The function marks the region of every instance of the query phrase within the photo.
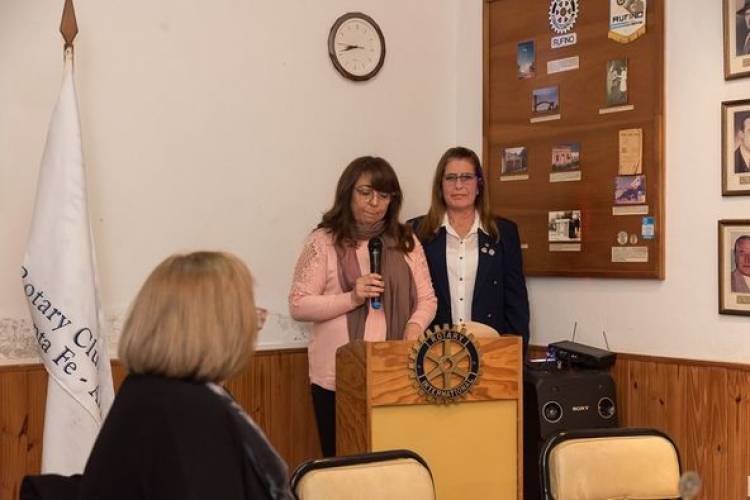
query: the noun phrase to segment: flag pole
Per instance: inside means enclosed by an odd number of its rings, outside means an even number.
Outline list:
[[[27,298],[39,354],[48,373],[42,452],[41,472],[68,475],[82,473],[99,431],[114,398],[110,361],[106,339],[102,332],[101,302],[99,297],[93,236],[90,222],[80,123],[73,71],[73,40],[78,31],[71,0],[66,0],[60,30],[64,39],[64,70],[57,102],[52,113],[38,176],[36,200],[22,268],[23,291]]]
[[[72,0],[65,0],[65,2],[61,20],[60,31],[65,41],[64,50],[73,49],[73,42],[78,32],[78,28],[73,4]]]

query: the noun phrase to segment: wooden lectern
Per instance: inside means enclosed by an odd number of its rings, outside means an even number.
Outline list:
[[[415,386],[413,363],[417,341],[353,342],[337,350],[336,415],[337,455],[345,455],[400,448],[413,450],[425,458],[433,473],[438,500],[481,499],[522,500],[523,433],[522,426],[522,344],[519,336],[474,339],[480,354],[480,376],[470,392],[456,402],[445,404],[430,402]],[[432,371],[438,367],[433,355]]]

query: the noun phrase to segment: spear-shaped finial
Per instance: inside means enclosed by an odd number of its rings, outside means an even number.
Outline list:
[[[60,31],[65,41],[65,48],[72,47],[74,38],[77,36],[78,30],[76,18],[72,0],[65,0],[61,23],[60,27]]]

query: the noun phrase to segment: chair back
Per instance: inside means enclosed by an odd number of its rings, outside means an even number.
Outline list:
[[[541,478],[545,500],[596,500],[619,499],[659,500],[680,498],[679,485],[681,468],[678,451],[673,441],[665,434],[654,429],[630,428],[581,430],[560,432],[546,442],[540,458]]]
[[[425,461],[416,453],[406,450],[391,450],[360,455],[328,458],[310,461],[302,464],[296,469],[291,478],[291,489],[299,500],[348,500],[355,498],[362,500],[386,499],[391,500],[436,500],[432,475]]]

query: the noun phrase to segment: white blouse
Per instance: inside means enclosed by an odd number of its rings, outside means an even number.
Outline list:
[[[457,324],[464,323],[472,320],[471,313],[473,295],[478,265],[478,231],[482,228],[478,213],[475,213],[474,223],[465,237],[461,238],[450,224],[448,217],[446,212],[442,224],[446,229],[446,260],[451,301],[452,323]]]

